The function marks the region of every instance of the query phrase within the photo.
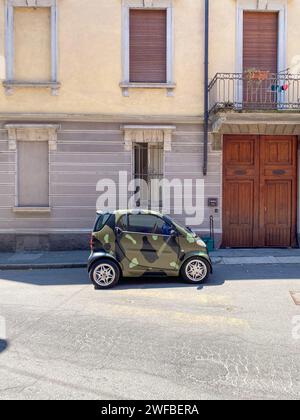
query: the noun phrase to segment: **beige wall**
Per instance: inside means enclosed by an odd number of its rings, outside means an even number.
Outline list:
[[[203,70],[204,0],[173,0],[174,8],[174,79],[177,84],[173,97],[167,97],[165,90],[131,90],[129,98],[123,97],[119,84],[122,78],[121,50],[122,46],[121,28],[122,16],[121,0],[58,0],[59,14],[59,80],[62,84],[58,97],[52,97],[48,90],[19,89],[10,97],[5,96],[4,89],[0,87],[0,112],[23,112],[25,107],[27,112],[92,113],[109,114],[176,115],[199,116],[203,110]],[[210,23],[210,78],[217,72],[234,72],[236,68],[236,59],[237,53],[236,42],[237,0],[211,0]],[[300,51],[298,46],[300,37],[300,0],[269,0],[269,6],[280,3],[288,5],[287,21],[288,25],[287,36],[287,67],[299,61]],[[4,33],[4,0],[0,0],[0,77],[4,80],[4,52],[5,48]],[[39,25],[32,25],[29,18],[24,23],[23,31],[29,33],[29,28],[35,41],[31,51],[37,51],[41,42]],[[24,60],[29,74],[35,74],[36,56],[29,60],[27,56]],[[257,0],[249,0],[249,4],[257,4]],[[45,63],[45,57],[41,55],[40,61]],[[22,71],[20,66],[18,72]]]
[[[288,22],[287,45],[287,65],[296,71],[300,73],[300,50],[299,46],[300,28],[299,22],[300,12],[300,2],[296,1],[288,0],[289,7],[288,12]]]
[[[209,71],[211,79],[217,72],[234,72],[236,68],[235,65],[236,55],[236,28],[237,0],[210,0],[210,67]]]
[[[11,97],[5,96],[3,88],[0,88],[0,112],[23,112],[25,106],[27,112],[52,112],[126,114],[157,114],[197,116],[201,114],[202,94],[202,82],[201,75],[203,64],[203,0],[173,0],[174,8],[174,27],[175,37],[174,73],[177,86],[174,97],[167,97],[165,90],[131,90],[129,98],[123,97],[119,84],[122,78],[121,47],[121,24],[122,13],[121,0],[58,0],[59,14],[59,80],[62,84],[58,97],[52,97],[48,90],[17,89]],[[4,0],[0,0],[0,57],[4,55]],[[37,26],[32,29],[37,32]]]

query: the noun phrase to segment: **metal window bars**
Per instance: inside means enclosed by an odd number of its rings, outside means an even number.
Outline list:
[[[163,143],[134,143],[134,172],[133,176],[136,181],[136,188],[135,193],[137,197],[136,206],[144,208],[150,208],[158,210],[162,210],[162,192],[158,185],[158,184],[163,178],[163,170],[164,152]]]

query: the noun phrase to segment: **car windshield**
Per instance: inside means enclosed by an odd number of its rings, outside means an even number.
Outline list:
[[[167,216],[165,216],[166,219],[175,226],[177,230],[178,230],[182,233],[191,235],[196,236],[196,234],[189,228],[183,225]]]

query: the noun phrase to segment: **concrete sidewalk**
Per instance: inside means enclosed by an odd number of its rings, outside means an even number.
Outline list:
[[[51,269],[74,268],[82,268],[86,267],[89,251],[66,251],[64,252],[51,252],[29,253],[0,253],[0,270],[36,269]],[[223,249],[214,251],[210,254],[214,264],[223,265],[275,264],[300,264],[300,249]]]
[[[300,249],[221,249],[210,253],[214,264],[238,265],[259,264],[300,264]]]

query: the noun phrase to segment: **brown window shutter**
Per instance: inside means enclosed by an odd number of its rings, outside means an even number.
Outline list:
[[[167,61],[167,17],[166,10],[140,10],[132,9],[130,12],[130,82],[141,82],[162,83],[166,83]]]
[[[254,68],[258,70],[269,71],[272,73],[277,73],[278,37],[278,27],[279,23],[278,18],[278,13],[274,12],[244,12],[244,55],[243,59],[244,63],[244,71]]]

